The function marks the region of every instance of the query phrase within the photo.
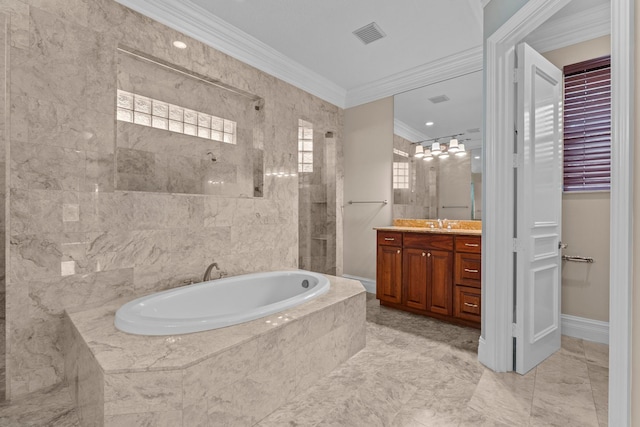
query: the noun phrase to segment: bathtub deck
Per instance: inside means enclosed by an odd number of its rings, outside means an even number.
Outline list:
[[[252,425],[277,408],[363,348],[365,344],[365,290],[358,281],[329,276],[332,289],[324,295],[287,311],[231,327],[183,335],[154,337],[130,335],[117,330],[113,324],[115,312],[124,301],[85,310],[67,312],[65,326],[65,348],[69,349],[65,357],[65,372],[82,423],[89,426],[144,425],[206,426],[211,418],[218,423],[232,425]]]

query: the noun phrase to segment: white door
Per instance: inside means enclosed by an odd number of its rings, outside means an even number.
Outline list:
[[[517,47],[517,89],[518,99],[517,106],[516,187],[516,239],[514,243],[516,256],[516,272],[514,328],[515,346],[515,370],[523,375],[560,348],[561,340],[560,309],[561,287],[561,256],[560,252],[562,177],[562,114],[561,110],[562,94],[562,72],[524,42]]]

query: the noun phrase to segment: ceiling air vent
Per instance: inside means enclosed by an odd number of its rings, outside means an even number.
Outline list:
[[[466,132],[469,133],[478,133],[480,132],[480,128],[473,128],[471,129],[467,129]]]
[[[445,102],[451,99],[446,96],[447,95],[441,95],[429,98],[428,99],[428,100],[435,104]]]
[[[376,23],[373,22],[365,26],[354,31],[353,34],[355,35],[366,45],[371,43],[386,36],[386,35]]]

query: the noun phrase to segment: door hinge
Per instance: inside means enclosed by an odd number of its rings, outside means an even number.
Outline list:
[[[517,323],[512,323],[512,337],[516,337],[520,336],[520,328],[519,328]]]
[[[513,73],[513,81],[516,85],[519,81],[519,70],[518,68],[514,68]]]
[[[520,158],[518,154],[516,153],[514,153],[512,158],[513,168],[517,168],[516,169],[520,167]],[[516,136],[517,134],[517,129],[516,131]]]
[[[519,252],[521,249],[519,242],[520,241],[516,238],[513,238],[513,252]]]

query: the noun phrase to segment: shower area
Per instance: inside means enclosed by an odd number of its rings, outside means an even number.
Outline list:
[[[333,132],[322,132],[314,130],[312,122],[300,119],[298,125],[298,174],[299,204],[298,208],[299,238],[299,257],[298,262],[299,268],[320,273],[334,275],[340,275],[342,271],[341,261],[342,257],[337,251],[339,235],[337,231],[341,225],[339,214],[338,180],[338,157],[336,139]]]

